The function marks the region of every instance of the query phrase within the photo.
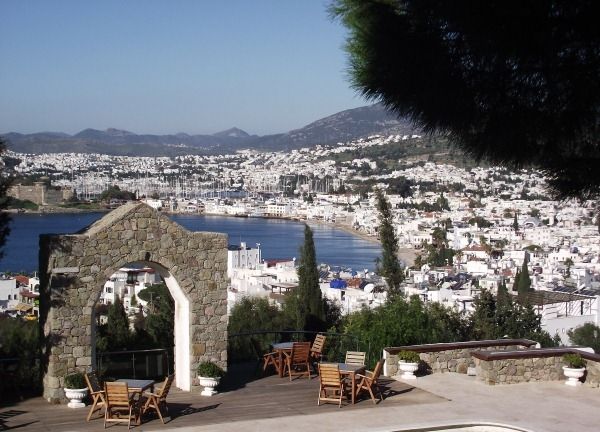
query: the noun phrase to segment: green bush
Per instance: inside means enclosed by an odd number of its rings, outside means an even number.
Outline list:
[[[398,360],[404,361],[410,363],[417,363],[420,361],[420,357],[418,353],[413,351],[409,351],[403,350],[398,353]]]
[[[586,363],[585,359],[582,358],[580,354],[565,354],[562,358],[563,360],[569,368],[581,368],[585,367]]]
[[[87,387],[84,377],[85,376],[81,373],[75,373],[65,376],[64,383],[65,388],[72,389],[81,389]]]
[[[198,376],[209,378],[220,378],[225,375],[225,371],[214,363],[209,361],[210,362],[204,362],[200,363],[197,369]]]

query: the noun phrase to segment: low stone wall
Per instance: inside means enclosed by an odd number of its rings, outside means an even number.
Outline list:
[[[584,385],[594,387],[600,387],[600,355],[584,352],[571,348],[550,348],[546,349],[537,349],[495,352],[487,352],[481,351],[472,353],[475,364],[477,379],[490,385],[503,384],[512,384],[526,382],[550,381],[565,380],[562,368],[564,364],[562,356],[567,353],[578,353],[587,361]]]
[[[435,344],[414,345],[408,346],[384,348],[384,355],[386,362],[386,368],[384,372],[386,376],[392,376],[398,373],[398,354],[401,350],[418,352],[421,360],[421,367],[418,373],[437,373],[454,372],[466,374],[469,366],[475,366],[471,355],[473,351],[478,351],[523,350],[536,345],[535,341],[523,339],[500,339],[498,340],[472,341],[466,342]]]

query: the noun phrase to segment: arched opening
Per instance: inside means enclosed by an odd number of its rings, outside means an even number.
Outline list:
[[[191,391],[190,366],[190,302],[176,279],[166,267],[155,262],[147,261],[138,261],[128,263],[115,269],[110,277],[105,281],[93,310],[92,331],[92,364],[96,365],[101,372],[116,371],[130,369],[134,379],[136,373],[150,373],[166,375],[167,371],[176,372],[175,385],[185,391]],[[123,335],[120,329],[129,327],[129,332]],[[119,324],[121,319],[126,320],[126,324]]]

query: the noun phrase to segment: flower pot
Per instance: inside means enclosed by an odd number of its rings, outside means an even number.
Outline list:
[[[83,399],[87,396],[88,392],[88,388],[75,389],[71,389],[65,388],[64,390],[66,398],[67,398],[71,401],[67,404],[69,408],[82,408],[86,406],[83,402]]]
[[[416,362],[408,362],[401,360],[398,362],[399,370],[403,372],[400,378],[409,380],[416,379],[416,377],[414,373],[418,370],[418,363]]]
[[[219,384],[220,378],[206,377],[199,376],[200,386],[201,384],[204,388],[204,389],[201,393],[201,395],[206,396],[211,396],[218,393],[215,389],[215,387]]]
[[[571,368],[563,365],[563,373],[567,378],[566,385],[573,386],[577,386],[581,385],[580,377],[583,377],[585,371],[585,367],[579,368]]]

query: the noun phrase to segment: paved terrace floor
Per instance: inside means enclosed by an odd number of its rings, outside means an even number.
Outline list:
[[[281,429],[288,431],[394,431],[435,428],[442,425],[503,424],[530,431],[600,431],[600,390],[583,387],[571,388],[559,382],[517,384],[504,386],[488,386],[464,375],[452,374],[438,374],[420,378],[409,384],[388,379],[384,380],[387,398],[376,406],[368,399],[363,399],[355,405],[345,405],[341,409],[332,404],[316,406],[318,380],[297,379],[293,382],[273,376],[250,382],[239,388],[224,392],[210,398],[174,390],[169,397],[172,419],[164,427],[156,417],[131,430],[144,431],[162,430],[193,431],[259,431]],[[72,410],[64,406],[50,405],[40,398],[34,398],[0,408],[0,430],[39,431],[103,431],[102,419],[85,422],[87,409]],[[123,425],[113,425],[107,430],[127,430]]]

